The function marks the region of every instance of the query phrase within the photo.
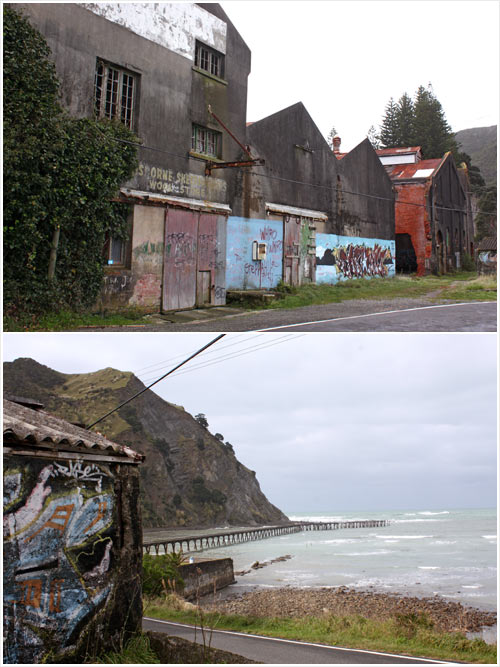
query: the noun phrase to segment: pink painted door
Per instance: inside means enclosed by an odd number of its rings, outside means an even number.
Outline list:
[[[197,253],[197,294],[196,305],[206,305],[213,302],[212,296],[214,292],[215,284],[215,274],[217,258],[217,215],[204,213],[200,213],[199,218]]]
[[[162,309],[166,311],[193,307],[196,302],[197,241],[199,213],[180,209],[168,208],[165,215],[165,234],[164,267],[162,298]]]
[[[284,268],[283,277],[286,284],[297,286],[300,284],[300,276],[299,271],[300,263],[301,217],[285,216],[284,221],[284,251],[283,256]]]

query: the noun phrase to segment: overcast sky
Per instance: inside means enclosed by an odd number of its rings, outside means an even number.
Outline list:
[[[425,509],[496,506],[496,338],[495,334],[266,334],[229,334],[188,365],[189,372],[165,379],[153,389],[166,400],[184,406],[190,414],[206,413],[211,433],[220,432],[232,444],[240,461],[256,472],[263,491],[284,513],[340,510]],[[214,338],[215,334],[60,334],[4,334],[4,362],[24,355],[64,373],[92,372],[108,366],[136,373],[147,385],[192,352]],[[210,362],[230,353],[241,355],[194,371],[195,364]],[[240,354],[253,345],[251,353]]]
[[[343,150],[350,150],[364,139],[371,125],[379,126],[390,98],[398,100],[405,91],[412,97],[419,86],[431,82],[453,131],[498,124],[499,3],[495,0],[402,0],[338,0],[306,1],[232,0],[220,3],[252,52],[252,70],[249,80],[248,121],[256,121],[300,101],[304,104],[321,132],[326,136],[334,125],[341,138]]]

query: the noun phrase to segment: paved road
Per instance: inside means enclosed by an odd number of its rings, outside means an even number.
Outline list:
[[[354,300],[322,305],[308,306],[288,310],[276,309],[246,312],[223,307],[196,310],[162,316],[153,316],[148,324],[139,326],[91,328],[92,331],[193,332],[199,331],[221,332],[261,331],[302,324],[302,331],[341,331],[442,332],[497,332],[497,302],[477,302],[462,304],[443,301],[436,302],[426,298],[413,299],[398,298],[389,300]],[[290,330],[301,330],[294,326]]]
[[[276,639],[226,631],[213,630],[211,642],[212,647],[228,651],[265,664],[423,664],[427,663],[438,664],[448,664],[440,661],[381,653],[341,648],[288,640]],[[143,629],[158,632],[165,632],[170,635],[197,642],[202,644],[201,633],[198,628],[197,634],[192,626],[147,618],[143,618]]]

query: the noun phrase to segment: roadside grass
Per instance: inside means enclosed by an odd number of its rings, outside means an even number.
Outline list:
[[[464,271],[440,276],[430,275],[421,277],[401,275],[390,278],[357,279],[339,282],[335,285],[323,284],[308,284],[295,288],[280,284],[276,290],[283,297],[261,307],[271,309],[287,309],[310,305],[319,305],[357,299],[382,300],[396,298],[410,298],[427,297],[433,299],[461,299],[471,301],[496,300],[496,282],[494,278],[486,279],[482,277],[478,278],[477,273]],[[452,285],[459,282],[457,286]]]
[[[92,658],[92,664],[160,664],[160,660],[157,654],[151,649],[149,638],[145,635],[141,633],[137,633],[127,641],[121,651],[111,651],[104,654],[96,660]]]
[[[431,620],[424,614],[405,614],[388,620],[368,619],[359,615],[347,616],[336,616],[329,614],[319,617],[293,618],[275,618],[234,615],[226,615],[203,611],[205,628],[231,630],[246,633],[362,649],[471,663],[496,664],[496,645],[489,645],[481,639],[467,639],[464,634],[438,632],[433,629]],[[149,600],[145,607],[145,615],[159,619],[199,625],[199,611],[176,611],[160,598]]]
[[[138,325],[146,323],[143,314],[132,310],[118,314],[80,313],[66,310],[42,315],[25,314],[18,317],[4,316],[4,332],[35,331],[56,331],[71,330],[82,327],[92,328],[96,327]]]

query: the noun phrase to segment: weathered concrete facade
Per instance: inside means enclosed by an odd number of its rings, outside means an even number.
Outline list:
[[[205,595],[212,594],[216,591],[235,583],[233,563],[232,558],[219,558],[217,559],[206,559],[184,564],[180,566],[179,571],[184,581],[183,596],[189,600],[195,600]]]
[[[48,414],[24,399],[4,402],[4,464],[3,473],[4,495],[4,663],[22,663],[83,661],[103,649],[118,647],[121,640],[140,626],[142,614],[141,582],[142,570],[142,535],[139,499],[139,474],[137,465],[144,458],[127,448],[113,443],[103,437]]]
[[[301,102],[252,124],[246,124],[247,81],[250,70],[250,51],[219,4],[163,3],[21,3],[17,5],[48,41],[60,80],[63,105],[75,116],[101,115],[120,118],[140,137],[139,166],[135,176],[121,187],[118,199],[130,205],[130,237],[126,245],[112,238],[106,248],[104,283],[97,310],[135,308],[145,311],[173,310],[225,303],[227,289],[274,288],[280,280],[293,285],[316,281],[316,233],[386,241],[394,239],[394,215],[392,186],[368,139],[338,161]],[[249,152],[264,165],[226,167],[225,163],[249,162]],[[113,98],[113,86],[123,94]]]

